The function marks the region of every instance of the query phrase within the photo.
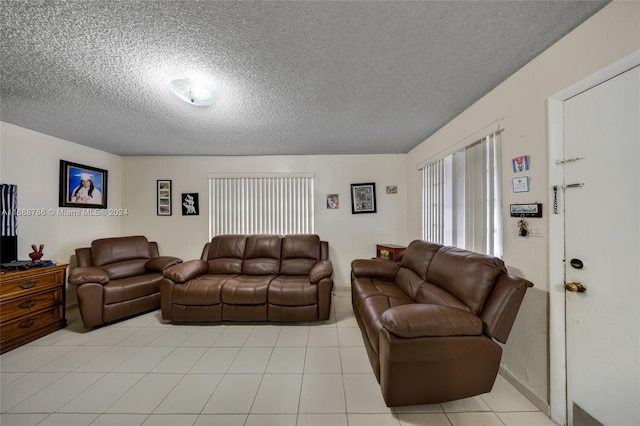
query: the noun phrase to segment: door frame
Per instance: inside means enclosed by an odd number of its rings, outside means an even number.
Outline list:
[[[549,287],[549,336],[550,418],[559,425],[566,425],[568,417],[567,408],[566,333],[565,291],[563,285],[565,269],[564,264],[564,199],[562,190],[558,190],[558,214],[553,214],[553,185],[563,185],[563,167],[556,164],[556,160],[563,159],[564,137],[564,120],[563,115],[564,101],[631,69],[640,64],[640,50],[637,50],[603,69],[549,97],[547,101],[548,131],[548,145],[549,219],[548,243]]]

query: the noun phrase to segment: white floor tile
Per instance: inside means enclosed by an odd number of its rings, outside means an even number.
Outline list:
[[[401,426],[451,426],[451,423],[448,418],[444,413],[401,413],[396,415],[397,416]]]
[[[306,347],[309,333],[309,326],[294,326],[292,327],[284,327],[281,331],[276,342],[276,346],[289,347]]]
[[[94,420],[91,424],[91,426],[141,426],[144,422],[148,416],[147,414],[102,414]]]
[[[222,379],[223,375],[219,374],[188,374],[183,377],[181,381],[177,384],[155,410],[153,414],[191,413],[199,414],[202,410]]]
[[[306,352],[306,358],[304,366],[304,373],[341,373],[342,371],[341,365],[340,352],[338,347],[309,347]]]
[[[480,396],[494,412],[523,411],[539,411],[535,405],[534,405],[513,387],[506,379],[499,375],[498,375],[493,388],[491,392]]]
[[[204,347],[208,347],[212,346],[215,341],[221,336],[224,331],[224,326],[204,326],[199,328],[185,340],[182,344],[182,346]]]
[[[453,426],[504,426],[495,413],[481,413],[470,412],[466,413],[451,413],[446,414]]]
[[[120,373],[108,373],[60,409],[61,412],[74,413],[103,413],[117,400],[140,380],[145,376],[142,374]]]
[[[427,404],[425,405],[416,405],[408,406],[394,407],[394,411],[397,413],[441,413],[444,411],[441,404]]]
[[[208,348],[188,372],[191,374],[213,374],[226,373],[240,351],[240,347],[215,347],[211,348]]]
[[[87,426],[91,424],[98,416],[97,414],[68,414],[64,413],[62,414],[54,413],[49,416],[42,421],[38,426]]]
[[[342,373],[372,373],[372,368],[369,362],[368,356],[364,347],[365,346],[353,347],[342,347],[341,345],[340,350],[342,369]]]
[[[349,426],[399,426],[399,422],[397,418],[392,414],[353,414],[349,413],[348,416]]]
[[[151,342],[150,341],[149,346],[170,346],[175,347],[179,346],[192,334],[196,331],[196,327],[184,326],[186,327],[168,327],[164,332]]]
[[[245,426],[296,426],[296,414],[250,414],[246,421]]]
[[[79,367],[74,371],[81,372],[111,372],[121,364],[134,355],[141,349],[139,347],[129,346],[113,346],[109,347],[102,347],[102,353],[97,355],[89,361]]]
[[[19,403],[28,398],[62,377],[64,373],[29,373],[7,385],[3,387],[0,396],[0,407],[2,412],[6,412]]]
[[[359,328],[355,327],[340,327],[337,329],[338,333],[339,346],[364,346],[363,338]]]
[[[202,411],[203,414],[248,414],[259,386],[262,379],[262,374],[227,374],[223,378],[211,397],[209,401]]]
[[[343,376],[346,399],[348,413],[391,413],[392,409],[386,406],[378,385],[377,381],[372,372],[368,374],[344,374]]]
[[[61,356],[44,365],[36,370],[40,372],[66,372],[73,371],[94,359],[104,352],[105,348],[102,346],[80,346],[74,348]]]
[[[140,413],[138,414],[152,413],[177,384],[180,380],[182,376],[178,374],[147,374],[125,393],[112,405],[105,411],[109,413],[122,413],[127,414]]]
[[[556,426],[556,424],[541,412],[506,412],[502,413],[495,413],[506,426]]]
[[[28,373],[20,372],[18,373],[0,372],[0,387],[3,387],[13,382]]]
[[[244,346],[269,347],[274,347],[281,331],[282,327],[280,326],[274,326],[264,325],[266,326],[257,327],[253,330],[244,344]]]
[[[51,414],[10,414],[4,413],[0,415],[0,424],[3,426],[36,426],[47,417]]]
[[[304,374],[303,378],[299,409],[299,413],[346,413],[346,406],[342,378],[342,374]]]
[[[302,378],[302,374],[265,374],[263,377],[251,409],[250,413],[255,414],[273,414],[277,413],[282,414],[288,413],[293,414],[297,414]]]
[[[336,315],[336,325],[338,328],[347,327],[358,327],[357,321],[353,313],[337,312]]]
[[[298,414],[297,426],[348,426],[347,415],[343,413],[339,414]]]
[[[101,378],[105,374],[99,373],[69,373],[62,377],[10,409],[9,412],[24,413],[39,413],[46,412],[51,413],[56,411],[91,385]]]
[[[205,415],[200,415],[194,425],[195,426],[244,426],[248,415],[240,414],[233,414],[229,415],[221,414],[203,414]]]
[[[243,346],[245,342],[248,338],[253,328],[251,327],[243,328],[239,328],[232,326],[228,326],[224,331],[218,339],[214,342],[213,346],[218,347],[239,347]]]
[[[120,345],[125,346],[146,346],[150,344],[159,337],[167,331],[162,328],[144,328],[136,329],[136,331],[121,342],[120,341]]]
[[[187,373],[198,361],[202,356],[206,350],[206,348],[194,347],[178,347],[168,355],[159,363],[153,368],[152,373]]]
[[[289,373],[293,374],[298,373],[303,373],[305,366],[305,359],[306,347],[275,347],[272,354],[266,369],[266,373]]]
[[[170,347],[145,347],[140,349],[132,356],[127,359],[116,367],[112,372],[141,373],[145,373],[149,372],[154,368],[176,348]]]
[[[442,408],[445,412],[486,412],[491,411],[490,407],[478,396],[467,398],[458,400],[447,402],[441,404]]]
[[[268,364],[273,348],[271,347],[243,347],[234,360],[229,368],[228,373],[232,374],[239,373],[264,373]]]
[[[338,339],[337,328],[333,327],[311,327],[309,330],[308,347],[320,346],[338,346]]]
[[[72,351],[76,347],[70,346],[34,346],[24,346],[15,350],[2,355],[2,372],[32,372]]]
[[[189,426],[193,425],[196,421],[198,417],[197,415],[185,415],[187,414],[177,415],[179,414],[171,415],[164,414],[156,415],[155,414],[148,417],[143,424],[145,426]]]

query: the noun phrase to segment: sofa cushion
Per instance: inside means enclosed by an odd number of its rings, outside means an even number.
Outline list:
[[[222,288],[221,299],[224,304],[239,305],[249,305],[266,304],[267,300],[267,293],[270,282],[276,277],[273,275],[261,276],[239,275],[228,279]],[[224,309],[223,316],[224,318]]]
[[[403,255],[401,263],[401,267],[411,270],[422,280],[426,280],[428,269],[435,255],[442,247],[441,245],[419,240],[414,240],[409,245]],[[408,293],[413,297],[417,289],[413,288],[414,294]]]
[[[399,336],[408,338],[417,337],[437,336],[482,335],[483,324],[480,318],[468,311],[444,306],[415,303],[390,308],[383,312],[380,319],[383,326],[392,333]]]
[[[172,302],[179,305],[208,306],[222,303],[221,295],[222,287],[227,281],[236,275],[226,275],[220,274],[218,275],[203,275],[193,279],[189,280],[183,284],[174,285],[173,290],[173,298]]]
[[[91,250],[92,264],[95,266],[100,266],[120,261],[139,258],[144,259],[148,259],[152,257],[149,243],[146,237],[142,236],[132,236],[130,237],[122,237],[98,239],[93,241],[91,245]]]
[[[415,301],[418,303],[431,304],[451,307],[468,311],[472,310],[460,300],[447,291],[440,287],[430,283],[422,283],[415,297]]]
[[[481,310],[499,274],[507,272],[503,262],[498,258],[453,247],[442,247],[433,258],[429,268],[426,281],[442,288],[454,295],[470,308],[477,315]]]
[[[246,275],[274,275],[279,274],[282,238],[277,235],[251,235],[247,240],[245,250],[244,260],[242,268],[242,273]]]
[[[318,294],[318,287],[311,284],[308,277],[300,276],[278,276],[271,281],[268,291],[268,299],[270,304],[288,306],[300,306],[316,304],[318,301],[317,292]]]
[[[321,253],[320,240],[319,236],[314,234],[286,235],[282,241],[282,257],[280,271],[280,275],[308,275],[312,267],[320,258]]]
[[[103,286],[104,292],[104,304],[110,304],[124,302],[157,293],[159,293],[159,283],[163,277],[161,273],[150,273],[143,275],[118,279],[113,279]]]
[[[207,261],[209,265],[208,273],[213,274],[238,274],[242,273],[242,268],[247,238],[249,238],[245,235],[220,235],[214,237],[208,247],[207,259],[202,259]]]
[[[107,272],[111,280],[137,276],[147,274],[146,264],[149,259],[143,258],[138,258],[136,259],[130,259],[103,265],[99,267]]]

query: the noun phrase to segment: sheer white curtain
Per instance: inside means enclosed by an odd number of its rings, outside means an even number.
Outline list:
[[[423,239],[437,243],[456,246],[470,250],[498,256],[502,256],[502,227],[500,189],[501,175],[500,137],[498,131],[441,158],[426,163],[422,169],[423,183]]]
[[[210,203],[209,207],[210,229],[210,237],[222,234],[299,234],[314,233],[314,175],[276,176],[209,176]]]

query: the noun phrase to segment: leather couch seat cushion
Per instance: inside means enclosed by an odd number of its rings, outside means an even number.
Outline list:
[[[104,285],[104,303],[109,304],[122,302],[135,299],[155,293],[159,293],[159,283],[162,279],[162,274],[158,273],[152,273],[141,276],[131,277],[114,280],[111,280],[108,284]]]
[[[186,283],[174,286],[173,291],[173,299],[174,303],[184,305],[207,306],[221,303],[221,291],[224,284],[235,275],[202,275],[202,276],[189,280]]]
[[[269,303],[274,305],[293,306],[313,305],[317,303],[317,286],[310,284],[309,277],[302,276],[298,277],[294,276],[280,276],[271,281],[269,288],[268,295]]]
[[[482,334],[483,324],[479,317],[465,310],[444,306],[424,304],[411,304],[393,307],[387,310],[381,315],[380,320],[383,326],[392,333],[398,336],[409,338],[416,337],[441,336],[470,336]]]
[[[221,299],[224,304],[239,305],[251,305],[266,304],[267,300],[267,294],[270,283],[276,276],[254,276],[240,275],[230,278],[224,285],[221,294]],[[224,317],[224,309],[223,314]]]
[[[134,258],[139,258],[148,259],[152,257],[151,252],[147,238],[143,236],[134,236],[130,237],[123,237],[109,238],[94,240],[91,245],[91,252],[92,264],[95,266],[100,266]]]
[[[137,276],[146,274],[147,272],[146,265],[149,259],[145,258],[139,258],[135,259],[131,259],[103,265],[100,267],[108,273],[111,280]]]

